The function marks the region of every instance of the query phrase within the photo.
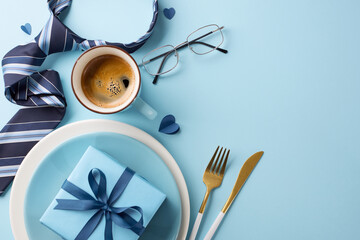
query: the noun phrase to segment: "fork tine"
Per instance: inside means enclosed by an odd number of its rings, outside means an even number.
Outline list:
[[[221,166],[224,159],[225,154],[227,149],[225,148],[223,153],[221,157],[221,159],[218,165],[217,165],[215,173],[219,175],[220,174],[220,170],[219,172]]]
[[[219,145],[216,150],[209,163],[207,166],[206,170],[204,171],[210,171],[212,165],[214,160],[219,148]]]
[[[223,148],[222,146],[218,155],[214,165],[213,166],[212,170],[210,171],[213,173],[215,173],[215,171],[218,161],[223,149]]]
[[[225,160],[221,168],[220,175],[221,176],[223,176],[225,171],[226,166],[230,151],[230,149],[229,149],[226,156]]]

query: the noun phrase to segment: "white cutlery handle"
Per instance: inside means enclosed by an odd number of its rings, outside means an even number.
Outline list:
[[[198,214],[195,221],[192,231],[188,240],[195,240],[197,234],[202,218],[203,214],[202,213],[198,213]]]
[[[212,225],[210,229],[206,235],[204,239],[205,240],[211,240],[211,239],[216,231],[223,218],[225,214],[221,210],[219,214]]]

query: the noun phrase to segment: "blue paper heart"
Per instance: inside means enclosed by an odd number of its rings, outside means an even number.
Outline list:
[[[160,124],[159,131],[166,134],[174,134],[178,132],[180,128],[180,126],[175,122],[175,118],[173,115],[169,114],[170,115],[165,116],[162,120]]]
[[[32,28],[30,24],[28,23],[24,24],[26,25],[21,25],[22,32],[23,30],[26,34],[31,35]]]
[[[164,14],[166,18],[168,18],[170,20],[173,18],[176,12],[174,8],[170,7],[172,8],[165,8],[163,11]]]

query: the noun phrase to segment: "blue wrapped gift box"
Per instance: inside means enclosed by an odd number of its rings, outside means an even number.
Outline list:
[[[91,195],[95,197],[89,185],[88,176],[89,172],[95,168],[99,169],[106,175],[106,194],[109,196],[116,183],[125,170],[125,167],[120,164],[110,156],[90,146],[86,151],[70,175],[67,180]],[[65,239],[75,239],[78,234],[89,220],[98,210],[93,210],[79,211],[55,209],[58,203],[56,199],[71,199],[76,200],[78,199],[62,189],[61,188],[43,215],[39,221]],[[167,197],[143,178],[135,174],[131,179],[124,191],[117,201],[113,205],[113,207],[121,207],[140,206],[143,212],[143,226],[146,227],[154,215],[165,199]],[[137,239],[140,237],[131,230],[117,226],[116,224],[112,223],[112,232],[115,239]],[[89,238],[95,240],[104,239],[105,223],[105,218],[104,216]]]

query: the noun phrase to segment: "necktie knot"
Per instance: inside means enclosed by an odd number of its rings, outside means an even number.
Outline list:
[[[39,47],[45,55],[49,55],[53,53],[63,52],[70,51],[74,51],[80,49],[80,44],[86,40],[80,37],[73,32],[62,23],[58,17],[53,14],[52,13],[49,19],[39,34],[35,39]]]

